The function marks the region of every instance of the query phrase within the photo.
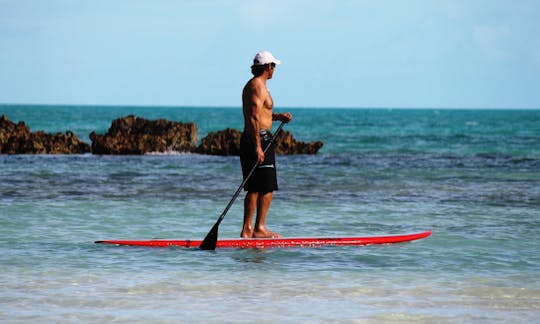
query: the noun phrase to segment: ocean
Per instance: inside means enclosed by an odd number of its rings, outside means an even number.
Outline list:
[[[145,248],[96,245],[95,240],[168,238],[201,239],[208,233],[241,182],[239,158],[174,153],[137,156],[56,155],[0,155],[0,322],[169,323],[369,323],[407,322],[426,323],[532,323],[540,317],[540,110],[364,109],[290,108],[295,119],[284,127],[299,141],[324,141],[324,145],[317,155],[277,156],[277,165],[280,190],[276,192],[268,217],[268,227],[284,236],[371,236],[433,230],[430,238],[403,244],[342,247],[270,249],[228,249],[211,252],[178,248]],[[89,143],[89,132],[105,133],[114,119],[132,114],[149,119],[164,119],[198,123],[199,140],[210,132],[243,125],[240,107],[131,107],[28,105],[0,105],[0,112],[14,122],[25,121],[32,131],[63,132],[70,130]],[[242,197],[233,206],[219,227],[220,238],[238,238],[242,221]]]

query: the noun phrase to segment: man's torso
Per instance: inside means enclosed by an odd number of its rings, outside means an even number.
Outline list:
[[[257,99],[262,101],[262,109],[258,109],[259,116],[257,116],[259,121],[259,127],[265,129],[271,129],[272,125],[273,100],[269,92],[264,83],[259,81],[254,78],[250,80],[246,86],[243,96],[244,114],[248,115],[255,112],[250,111],[252,102],[250,102],[255,92],[261,97],[257,98]],[[244,118],[247,120],[249,118]]]

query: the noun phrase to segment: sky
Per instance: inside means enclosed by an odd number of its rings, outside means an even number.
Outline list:
[[[158,106],[241,106],[241,90],[248,79],[253,58],[258,51],[269,50],[282,61],[268,85],[276,107],[487,108],[540,108],[540,0],[327,0],[276,0],[272,1],[240,0],[0,0],[0,103],[27,104],[127,105]]]

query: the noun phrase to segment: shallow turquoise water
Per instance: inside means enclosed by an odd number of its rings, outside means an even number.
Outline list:
[[[398,234],[433,229],[432,237],[407,244],[377,246],[301,249],[203,251],[105,246],[92,243],[99,239],[204,238],[241,181],[238,158],[183,154],[132,156],[0,156],[0,317],[8,322],[202,322],[407,322],[534,322],[540,314],[540,145],[540,111],[362,110],[292,109],[296,120],[285,128],[304,141],[324,140],[325,145],[317,156],[278,156],[280,187],[270,211],[269,226],[285,236],[344,236]],[[105,132],[114,118],[131,114],[147,117],[197,122],[201,137],[210,131],[241,126],[240,110],[211,108],[0,106],[0,112],[14,121],[24,120],[35,131],[41,129],[51,132],[72,130],[85,140],[91,131]],[[239,199],[220,226],[220,237],[238,237],[243,205]]]

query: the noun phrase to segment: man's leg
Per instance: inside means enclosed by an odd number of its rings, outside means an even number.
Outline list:
[[[253,233],[253,237],[258,238],[274,238],[281,237],[276,233],[271,231],[266,228],[266,219],[267,213],[271,204],[273,196],[272,192],[267,193],[258,195],[257,204],[257,216],[255,226]]]
[[[257,207],[257,203],[259,194],[256,192],[248,192],[245,197],[244,202],[244,221],[242,231],[240,237],[245,238],[251,238],[253,235],[253,217],[255,210]]]

